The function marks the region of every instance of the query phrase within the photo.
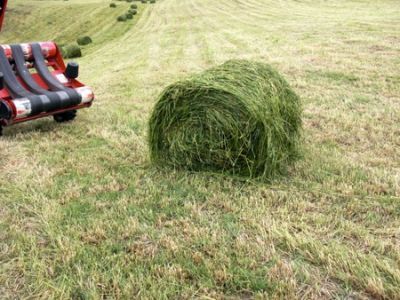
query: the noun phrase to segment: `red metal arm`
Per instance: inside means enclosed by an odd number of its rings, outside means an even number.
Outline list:
[[[7,4],[8,0],[0,0],[0,31],[1,31],[3,23],[5,16]]]

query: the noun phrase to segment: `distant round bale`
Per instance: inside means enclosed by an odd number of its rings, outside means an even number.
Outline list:
[[[114,3],[110,3],[109,7],[110,5],[110,8],[115,8],[118,6]]]
[[[133,15],[131,13],[127,13],[126,16],[127,19],[133,19]]]
[[[149,146],[152,163],[190,170],[220,172],[249,177],[262,177],[268,179],[285,172],[290,164],[298,157],[301,126],[301,104],[299,98],[282,76],[270,66],[263,63],[245,60],[232,60],[167,87],[160,96],[149,121]]]
[[[69,44],[71,45],[66,45],[62,47],[61,46],[61,51],[64,58],[75,58],[80,57],[82,56],[82,52],[80,47],[79,46],[74,44]]]
[[[138,8],[137,4],[133,4],[129,7],[131,7],[131,9],[137,9]]]
[[[88,36],[82,36],[84,37],[79,37],[77,40],[77,44],[83,46],[83,45],[87,45],[91,43],[92,43],[92,39]]]
[[[118,16],[117,21],[121,22],[125,22],[127,19],[126,15],[120,15],[122,16]]]

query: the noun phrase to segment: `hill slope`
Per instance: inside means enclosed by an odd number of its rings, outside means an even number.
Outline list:
[[[97,97],[95,106],[80,113],[76,122],[60,126],[46,119],[6,129],[0,145],[0,294],[7,298],[21,297],[66,298],[124,298],[138,296],[145,298],[203,297],[220,298],[231,295],[240,298],[257,296],[296,298],[398,298],[400,294],[400,176],[400,103],[399,53],[400,3],[393,0],[376,1],[180,0],[161,0],[153,5],[139,3],[139,16],[129,23],[116,23],[116,17],[127,9],[128,3],[115,1],[119,8],[111,9],[107,0],[82,0],[54,1],[14,0],[7,15],[5,31],[0,36],[1,43],[54,39],[62,43],[73,42],[78,35],[91,35],[95,43],[84,49],[84,57],[80,59],[82,81],[94,87]],[[147,120],[158,93],[168,84],[188,74],[222,62],[230,58],[251,58],[271,63],[285,75],[304,102],[305,142],[304,157],[287,177],[272,183],[245,181],[217,175],[154,169],[149,163],[146,141]]]

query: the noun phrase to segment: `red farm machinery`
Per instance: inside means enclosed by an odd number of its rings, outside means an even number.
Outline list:
[[[83,108],[91,106],[94,99],[94,95],[91,89],[78,81],[79,64],[72,62],[65,65],[60,49],[54,42],[37,42],[24,44],[0,45],[0,134],[1,136],[3,127],[44,117],[52,116],[56,122],[64,122],[73,120],[76,116],[77,110]],[[4,20],[8,0],[0,0],[0,31]]]

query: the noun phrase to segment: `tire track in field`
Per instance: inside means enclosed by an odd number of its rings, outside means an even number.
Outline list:
[[[150,70],[148,76],[156,76],[159,80],[159,86],[165,77],[174,77],[184,66],[184,54],[187,47],[187,37],[190,30],[190,24],[187,22],[177,22],[169,17],[172,16],[178,20],[183,20],[187,17],[182,8],[176,0],[172,0],[163,8],[154,13],[159,16],[158,24],[152,28],[149,40],[150,45],[154,43],[159,43],[158,55],[150,57],[150,61],[157,60],[155,64],[159,66],[156,74]],[[163,16],[168,16],[168,18],[163,18]]]
[[[265,44],[258,39],[263,36],[257,28],[253,26],[248,26],[241,22],[238,22],[234,16],[234,11],[230,10],[229,6],[225,7],[226,2],[222,2],[218,5],[214,6],[208,11],[206,21],[209,27],[213,28],[214,36],[211,40],[218,41],[223,41],[225,47],[221,50],[221,57],[230,58],[248,58],[261,53],[265,51]],[[207,3],[199,2],[195,1],[198,5],[197,9],[200,11],[204,11],[207,7]],[[223,58],[218,60],[219,61],[223,61]]]
[[[212,64],[219,63],[225,60],[239,56],[238,55],[240,46],[247,49],[246,45],[239,45],[238,41],[234,37],[237,32],[228,33],[233,30],[230,23],[227,27],[219,14],[213,14],[213,9],[206,9],[208,4],[195,0],[190,1],[191,10],[195,11],[198,16],[198,20],[200,28],[207,28],[207,30],[199,30],[198,37],[202,44],[202,55],[208,64]]]
[[[202,55],[202,49],[204,45],[200,41],[200,33],[204,30],[203,25],[200,21],[200,16],[196,10],[194,9],[192,1],[188,1],[182,9],[182,13],[190,22],[185,21],[185,28],[184,32],[185,36],[184,42],[182,46],[182,55],[177,63],[179,64],[181,73],[191,73],[203,69],[205,62]]]

